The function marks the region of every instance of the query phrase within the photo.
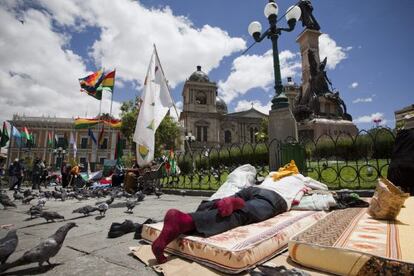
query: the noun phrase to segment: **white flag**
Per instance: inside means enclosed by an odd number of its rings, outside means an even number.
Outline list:
[[[142,102],[138,117],[133,139],[136,144],[137,156],[137,162],[140,167],[148,165],[152,161],[154,157],[155,137],[155,133],[158,127],[170,108],[173,104],[168,88],[167,83],[163,74],[155,48],[154,49],[144,83],[144,88],[142,98]]]
[[[70,139],[69,144],[72,144],[73,146],[73,150],[74,158],[76,158],[77,150],[77,143],[75,137],[74,139],[74,135],[72,131],[70,134]]]

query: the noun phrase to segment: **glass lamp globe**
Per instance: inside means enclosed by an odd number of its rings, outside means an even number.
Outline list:
[[[278,6],[277,4],[273,2],[269,2],[268,5],[267,3],[264,9],[264,14],[266,17],[267,18],[271,15],[277,15],[278,13]]]
[[[258,32],[259,34],[262,30],[262,27],[260,23],[261,22],[255,21],[254,21],[250,23],[248,27],[248,32],[252,37],[253,35],[253,34]]]
[[[287,12],[285,17],[287,21],[292,20],[290,19],[295,19],[297,22],[301,16],[301,10],[298,6],[294,5],[296,6],[292,6],[287,9]]]

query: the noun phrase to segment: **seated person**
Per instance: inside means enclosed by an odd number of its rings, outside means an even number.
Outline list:
[[[124,181],[124,169],[121,163],[117,162],[116,166],[115,167],[115,171],[113,175],[112,176],[112,186],[114,187],[121,186],[121,182],[122,184]]]
[[[165,262],[166,258],[163,253],[166,246],[181,234],[190,233],[194,233],[207,237],[215,235],[243,225],[260,222],[290,210],[293,202],[301,198],[305,190],[318,189],[328,190],[325,184],[301,175],[297,174],[284,177],[276,181],[270,175],[259,185],[243,188],[234,195],[210,201],[203,201],[195,212],[191,213],[185,213],[175,209],[168,210],[165,216],[163,228],[159,236],[152,244],[152,250],[159,264]]]

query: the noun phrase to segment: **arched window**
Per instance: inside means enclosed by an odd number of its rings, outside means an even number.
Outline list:
[[[230,130],[226,130],[224,133],[224,137],[225,143],[231,143],[232,141],[232,137],[231,132]]]
[[[205,94],[206,93],[200,92],[198,93],[197,94],[196,99],[196,103],[199,104],[205,105],[207,102],[207,98]]]

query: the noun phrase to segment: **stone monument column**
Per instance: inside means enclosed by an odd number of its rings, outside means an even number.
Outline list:
[[[309,49],[313,52],[318,65],[320,64],[319,49],[319,37],[322,33],[320,31],[309,29],[305,29],[298,37],[296,41],[300,45],[300,49],[302,58],[302,86],[308,85],[310,74],[310,66],[308,57]]]
[[[297,125],[291,110],[288,105],[285,107],[279,108],[274,110],[270,110],[269,115],[269,123],[268,127],[269,141],[269,167],[270,171],[274,171],[284,164],[281,164],[279,146],[279,141],[283,143],[286,139],[290,137],[298,141],[298,136]]]

